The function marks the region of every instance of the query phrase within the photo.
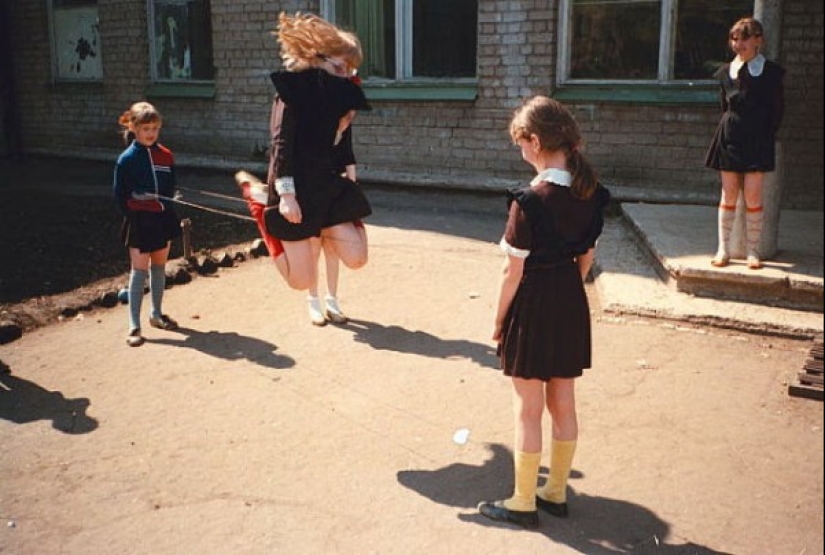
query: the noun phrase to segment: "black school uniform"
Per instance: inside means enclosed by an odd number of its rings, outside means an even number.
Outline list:
[[[581,276],[575,258],[594,247],[604,225],[604,209],[610,199],[608,190],[600,186],[588,200],[574,198],[569,185],[571,177],[568,172],[554,169],[541,173],[530,186],[508,191],[509,217],[501,244],[503,251],[512,256],[525,258],[524,275],[505,318],[500,349],[501,366],[506,376],[547,381],[555,377],[572,378],[581,376],[584,369],[591,367],[591,330],[589,306]]]
[[[267,232],[283,241],[297,241],[319,236],[322,229],[343,223],[362,219],[371,214],[370,205],[359,186],[340,176],[337,170],[342,158],[336,152],[336,136],[340,118],[351,110],[368,110],[369,106],[361,88],[350,80],[331,75],[319,68],[296,72],[276,72],[271,75],[277,94],[273,105],[270,125],[272,141],[268,181],[269,195],[265,217]],[[301,224],[291,224],[279,213],[278,206],[280,199],[276,191],[276,180],[292,178],[303,217]]]
[[[757,172],[770,172],[775,170],[775,147],[776,135],[784,115],[784,93],[783,78],[785,71],[781,66],[760,55],[739,68],[735,78],[731,77],[731,63],[725,64],[715,75],[720,84],[720,94],[723,113],[706,156],[705,166],[716,170],[740,173]]]

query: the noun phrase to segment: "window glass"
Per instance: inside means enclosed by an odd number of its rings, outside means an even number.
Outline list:
[[[343,28],[354,31],[358,36],[364,50],[364,62],[359,71],[362,77],[394,78],[396,73],[396,40],[395,17],[395,0],[336,0],[335,9],[337,24]]]
[[[54,62],[57,79],[61,81],[100,81],[103,76],[98,8],[97,0],[53,0],[51,4]]]
[[[559,35],[568,39],[560,44],[562,69],[560,73],[561,80],[646,81],[660,82],[684,80],[711,79],[715,69],[731,57],[727,44],[727,32],[735,21],[752,13],[754,0],[610,0],[563,0],[561,6],[563,27]]]
[[[365,78],[399,80],[407,78],[446,79],[474,78],[476,74],[477,56],[478,0],[321,0],[325,11],[340,27],[354,31],[362,42],[365,58],[360,74]]]
[[[680,0],[678,10],[678,19],[674,65],[674,78],[679,79],[689,79],[708,78],[723,64],[730,60],[733,55],[728,46],[727,38],[730,27],[740,18],[748,15],[753,6],[751,1]]]
[[[152,4],[153,60],[156,81],[210,81],[214,79],[214,72],[210,4],[208,0],[150,0]]]
[[[656,79],[658,72],[661,9],[659,0],[574,0],[572,28],[572,52],[570,70],[570,77],[588,79]]]
[[[477,38],[478,17],[477,0],[415,0],[413,14],[413,76],[418,77],[450,77],[459,78],[476,76]]]

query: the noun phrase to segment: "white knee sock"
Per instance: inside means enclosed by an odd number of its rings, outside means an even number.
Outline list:
[[[730,242],[736,214],[736,206],[720,205],[718,211],[718,240],[719,244],[717,254],[720,258],[725,258],[729,257],[730,249]]]
[[[764,214],[762,206],[752,209],[748,207],[746,221],[747,247],[747,256],[760,258],[759,252],[762,235]]]

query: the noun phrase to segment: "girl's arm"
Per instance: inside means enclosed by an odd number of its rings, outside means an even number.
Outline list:
[[[520,284],[524,270],[524,259],[507,254],[503,267],[499,290],[496,315],[495,319],[494,330],[492,340],[497,341],[501,340],[504,321]]]
[[[595,255],[595,247],[584,254],[576,257],[576,262],[580,272],[583,282],[584,282],[592,267],[594,261]]]
[[[270,123],[272,142],[268,180],[269,185],[277,192],[280,198],[279,205],[279,211],[286,220],[295,224],[302,223],[302,212],[296,197],[293,166],[297,120],[295,112],[285,103],[276,99],[273,108]]]

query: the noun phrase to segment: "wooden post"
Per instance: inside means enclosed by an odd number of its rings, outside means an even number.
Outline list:
[[[190,219],[186,218],[181,221],[182,234],[183,252],[183,256],[185,260],[191,259],[193,252],[192,246],[191,235],[192,224]]]

